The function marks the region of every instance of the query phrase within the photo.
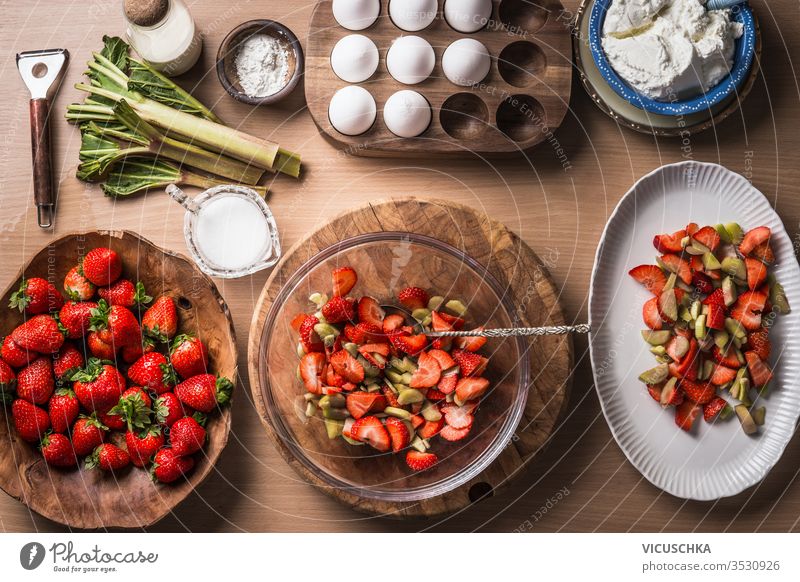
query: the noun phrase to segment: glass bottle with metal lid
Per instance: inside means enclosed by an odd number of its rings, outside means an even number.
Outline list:
[[[128,40],[137,53],[154,68],[169,76],[180,75],[192,67],[199,59],[202,47],[202,39],[191,15],[183,0],[123,0],[123,13],[127,23],[126,34]]]

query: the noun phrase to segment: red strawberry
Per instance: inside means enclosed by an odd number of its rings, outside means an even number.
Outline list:
[[[659,394],[659,402],[664,407],[681,405],[680,404],[684,401],[685,393],[676,383],[669,383],[669,385],[665,385],[661,390]]]
[[[332,292],[335,297],[344,296],[350,292],[357,282],[357,275],[354,269],[348,266],[338,267],[332,271]]]
[[[0,359],[0,394],[7,393],[11,393],[15,391],[17,382],[16,376],[12,368],[4,361]]]
[[[300,326],[299,332],[300,340],[306,353],[317,352],[324,352],[324,345],[318,335],[314,330],[314,326],[320,322],[317,317],[307,315]]]
[[[689,222],[691,223],[688,223],[685,229],[687,235],[691,236],[695,234],[699,229],[699,225],[693,222]]]
[[[765,226],[761,226],[748,231],[744,236],[742,241],[739,246],[739,252],[744,256],[748,256],[757,247],[770,240],[771,236],[771,230]]]
[[[422,351],[426,346],[428,341],[426,336],[424,334],[412,335],[405,331],[401,330],[393,331],[389,336],[389,339],[392,345],[397,349],[410,355],[415,355]]]
[[[77,461],[76,454],[69,439],[62,434],[57,433],[45,435],[40,444],[40,450],[46,462],[52,466],[62,468],[69,468],[77,465]]]
[[[760,388],[767,385],[772,379],[773,375],[770,369],[758,355],[758,354],[752,351],[749,351],[744,354],[753,384],[754,388]]]
[[[654,247],[661,253],[680,253],[683,251],[681,241],[687,234],[686,230],[679,230],[672,234],[663,234],[655,235],[653,242]]]
[[[89,333],[86,340],[88,349],[92,356],[99,359],[106,360],[114,360],[116,357],[116,352],[112,344],[104,342],[99,332],[93,332],[95,331]]]
[[[447,424],[440,432],[440,436],[446,440],[453,442],[458,441],[466,437],[470,431],[470,428],[457,429]]]
[[[48,412],[53,432],[62,433],[66,433],[79,415],[80,405],[74,392],[70,389],[64,388],[59,388],[51,398],[48,404]]]
[[[171,339],[177,333],[178,321],[177,311],[174,300],[170,297],[166,296],[162,296],[155,300],[153,304],[145,313],[142,318],[142,329],[144,333],[151,336],[162,340]]]
[[[56,353],[64,343],[64,337],[55,319],[49,315],[36,315],[28,320],[13,331],[11,335],[12,340],[22,349],[46,354]]]
[[[97,467],[105,471],[118,471],[126,467],[130,464],[130,457],[127,451],[109,443],[105,443],[98,446],[86,459],[84,465],[85,469],[90,470]]]
[[[379,329],[382,329],[382,323],[386,314],[377,301],[373,298],[365,296],[360,299],[357,306],[358,321],[367,323],[375,326]]]
[[[771,351],[771,343],[769,339],[767,330],[764,328],[750,333],[747,338],[747,345],[749,349],[757,354],[761,360],[766,361],[769,359]]]
[[[172,426],[170,430],[170,443],[175,454],[181,456],[189,455],[201,449],[205,443],[206,437],[206,431],[196,419],[192,417],[185,417],[176,421]]]
[[[703,417],[706,422],[712,422],[722,410],[728,406],[726,402],[723,398],[716,396],[711,401],[704,405],[703,410]]]
[[[733,381],[737,375],[735,370],[722,365],[716,365],[713,370],[710,380],[714,385],[721,386]]]
[[[393,390],[387,386],[383,386],[381,390],[386,400],[388,406],[399,407],[399,403],[396,395]]]
[[[181,377],[186,378],[207,372],[209,356],[207,348],[199,338],[189,335],[183,334],[178,336],[173,340],[170,351],[170,360],[173,368]]]
[[[487,359],[477,354],[461,350],[453,350],[451,355],[460,368],[460,374],[465,377],[468,376],[480,376],[485,370],[488,363]]]
[[[420,438],[429,439],[437,435],[445,425],[444,417],[443,417],[436,421],[426,421],[421,426],[416,429]]]
[[[125,440],[127,448],[131,461],[135,466],[142,467],[148,463],[156,453],[165,444],[165,438],[161,427],[157,426],[152,426],[140,433],[129,430],[125,433]]]
[[[667,279],[660,267],[653,265],[640,265],[630,270],[629,275],[646,288],[650,292],[655,295],[660,295],[666,285]]]
[[[99,247],[88,252],[83,259],[81,266],[82,273],[90,282],[99,287],[108,286],[120,277],[122,270],[122,263],[120,258],[116,252],[107,248]]]
[[[73,447],[77,456],[84,456],[89,454],[98,446],[104,442],[106,435],[107,427],[101,423],[94,413],[92,416],[81,416],[74,424],[71,431]]]
[[[700,405],[690,400],[686,400],[675,409],[675,421],[678,427],[686,431],[690,431],[702,408]]]
[[[321,309],[323,317],[330,323],[334,324],[352,320],[355,315],[355,310],[353,300],[339,296],[335,296],[328,301]]]
[[[661,263],[671,272],[676,273],[679,279],[688,285],[692,283],[692,270],[688,262],[677,255],[673,254],[666,254],[660,257]]]
[[[43,405],[47,403],[53,393],[55,387],[51,360],[47,357],[39,357],[17,374],[17,393],[18,397],[38,405]]]
[[[749,255],[767,264],[773,264],[775,261],[775,256],[771,246],[767,240],[753,248],[753,249]]]
[[[94,297],[96,290],[96,286],[86,279],[82,273],[80,267],[76,266],[71,269],[65,277],[63,286],[68,298],[74,301],[86,301]]]
[[[423,289],[419,287],[407,287],[400,291],[398,298],[400,304],[410,310],[426,307],[430,298],[429,294]]]
[[[110,305],[118,305],[129,308],[139,305],[145,305],[153,299],[147,295],[144,286],[141,282],[134,283],[127,279],[120,279],[108,287],[102,287],[98,290],[99,296],[103,299]]]
[[[85,359],[82,352],[72,343],[66,342],[53,359],[53,372],[57,380],[64,380],[74,372],[84,367],[85,363]]]
[[[208,413],[218,406],[223,406],[230,401],[233,385],[227,378],[219,377],[209,374],[202,374],[189,378],[175,387],[175,394],[182,403],[200,412]]]
[[[154,479],[162,483],[171,483],[179,479],[191,470],[194,466],[195,462],[192,457],[180,457],[171,449],[167,448],[160,450],[156,453],[152,470],[152,475]]]
[[[365,416],[355,421],[350,431],[353,439],[359,441],[364,442],[381,452],[388,452],[391,446],[390,436],[386,429],[379,419],[374,416]]]
[[[172,390],[176,383],[176,379],[175,374],[166,357],[157,351],[145,354],[128,369],[128,378],[135,384],[142,386],[159,394]]]
[[[708,305],[709,310],[706,321],[706,327],[713,329],[720,330],[724,329],[725,323],[725,307],[717,304]]]
[[[184,416],[184,412],[180,402],[173,392],[169,392],[159,395],[155,400],[154,407],[155,417],[157,422],[170,428],[176,421]]]
[[[425,352],[421,352],[417,362],[417,370],[413,373],[410,385],[413,388],[429,388],[437,385],[441,377],[441,368],[437,359]]]
[[[436,388],[429,388],[426,393],[426,398],[431,401],[435,402],[445,400],[446,394],[443,393]]]
[[[698,404],[707,404],[716,394],[716,387],[711,383],[698,383],[685,378],[680,382],[680,386],[688,399]]]
[[[125,389],[125,380],[121,373],[113,366],[109,364],[104,364],[99,360],[92,358],[88,363],[86,368],[71,377],[74,381],[73,388],[78,399],[83,407],[90,411],[106,412],[116,405]]]
[[[391,442],[391,447],[393,452],[398,452],[406,448],[409,444],[411,439],[409,430],[405,423],[398,418],[388,417],[386,420],[386,429],[389,434]]]
[[[115,350],[125,347],[141,345],[142,329],[133,313],[125,307],[117,305],[109,306],[104,300],[100,300],[97,307],[92,310],[91,329],[100,332],[100,336],[103,341],[114,346]]]
[[[426,452],[420,452],[416,450],[409,450],[406,455],[406,463],[413,471],[420,472],[428,469],[437,464],[438,458],[434,453]]]
[[[458,401],[463,402],[479,398],[485,394],[489,387],[489,381],[484,378],[463,378],[458,381],[456,388],[456,396]]]
[[[405,321],[404,317],[398,314],[392,314],[385,317],[382,324],[382,330],[384,334],[388,334],[399,329],[405,325]]]
[[[702,302],[705,305],[717,305],[725,308],[725,299],[724,294],[722,288],[716,289],[705,298]]]
[[[4,338],[0,351],[0,357],[9,365],[15,368],[19,368],[27,365],[37,357],[37,353],[20,347],[14,342],[10,335]]]
[[[647,389],[649,394],[656,402],[661,403],[661,397],[663,386],[659,384],[660,385],[655,385],[647,384]]]
[[[767,300],[767,296],[761,293],[753,291],[743,292],[738,298],[731,310],[731,317],[740,322],[747,330],[754,331],[760,329],[762,324],[762,318],[761,314],[764,309]]]
[[[116,405],[109,410],[108,414],[114,416],[118,416],[122,418],[128,430],[142,430],[151,424],[152,401],[149,395],[140,387],[133,387],[124,391]]]
[[[459,337],[453,338],[453,344],[456,349],[463,349],[472,352],[477,352],[488,342],[488,338],[480,336],[468,336],[466,337]],[[484,327],[482,326],[475,329],[474,331],[483,331]]]
[[[386,406],[386,399],[381,393],[353,392],[346,396],[346,407],[351,416],[356,420],[361,418],[371,412],[382,412]]]
[[[64,302],[63,298],[53,284],[41,278],[36,277],[28,279],[23,278],[17,291],[12,294],[10,299],[9,306],[12,309],[17,309],[30,315],[42,314],[59,310],[62,306]]]
[[[766,279],[767,275],[767,269],[766,265],[757,259],[746,257],[744,258],[747,274],[747,283],[750,290],[754,290],[760,287]]]
[[[317,352],[312,352],[302,356],[299,366],[300,375],[308,392],[315,394],[322,394],[322,385],[320,377],[326,362],[324,354]]]
[[[109,430],[122,432],[127,430],[127,423],[121,415],[116,414],[112,414],[109,412],[97,412],[98,418],[101,423],[109,428]]]
[[[446,423],[453,428],[458,429],[470,428],[474,421],[473,411],[477,408],[472,403],[468,403],[462,406],[449,405],[442,408],[445,420]]]
[[[446,395],[451,393],[455,391],[458,379],[458,374],[450,374],[442,377],[437,387],[437,389]]]
[[[718,247],[721,241],[720,237],[715,228],[710,226],[704,226],[692,235],[692,238],[706,247],[713,253]]]
[[[683,358],[678,362],[673,362],[669,364],[669,372],[671,376],[681,378],[686,377],[690,379],[690,380],[696,376],[699,347],[697,341],[691,337],[689,350]]]
[[[724,353],[718,346],[712,346],[712,357],[717,363],[730,368],[737,369],[741,367],[741,364],[736,354],[730,346],[729,346]]]
[[[714,290],[713,284],[711,280],[707,275],[702,272],[695,270],[692,274],[692,284],[697,290],[699,292],[703,294],[711,294]]]
[[[120,350],[120,354],[124,362],[128,364],[132,364],[142,357],[144,354],[153,352],[155,349],[154,339],[143,335],[141,343],[130,346],[125,346]]]
[[[12,403],[12,415],[14,426],[16,431],[23,440],[33,443],[39,442],[50,428],[50,419],[47,412],[25,400],[17,399]]]
[[[648,328],[655,330],[660,330],[663,326],[663,322],[658,307],[658,297],[653,297],[644,303],[643,310],[643,319]]]
[[[385,359],[390,355],[390,348],[389,344],[383,343],[371,343],[360,346],[359,345],[358,352],[374,366],[383,369],[385,366]],[[383,360],[376,358],[376,355],[382,356]]]
[[[456,366],[455,360],[451,357],[449,353],[443,350],[432,349],[428,353],[428,355],[434,358],[438,362],[440,367],[443,372],[448,369]]]
[[[97,303],[85,301],[87,302],[67,302],[61,309],[59,313],[59,321],[64,329],[67,337],[71,339],[78,339],[84,337],[90,330],[92,324],[91,321],[93,313],[98,307]]]
[[[332,355],[330,359],[330,364],[335,372],[349,382],[357,384],[364,380],[365,372],[363,366],[345,350],[340,350]]]

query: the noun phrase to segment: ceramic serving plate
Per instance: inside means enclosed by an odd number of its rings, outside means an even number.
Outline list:
[[[591,354],[595,383],[609,428],[630,462],[653,484],[678,497],[699,500],[709,500],[734,495],[759,482],[778,461],[795,430],[800,410],[800,274],[789,235],[765,196],[741,176],[715,164],[687,162],[662,167],[640,179],[622,199],[608,221],[597,252],[590,288]],[[663,411],[648,394],[638,375],[655,364],[639,332],[643,329],[642,306],[649,294],[626,274],[633,266],[653,262],[657,253],[652,244],[654,234],[682,229],[689,221],[705,224],[736,221],[746,230],[763,224],[772,229],[776,264],[772,271],[783,285],[794,312],[778,317],[771,333],[773,352],[770,363],[776,374],[766,401],[767,421],[756,436],[746,436],[736,418],[711,425],[700,419],[689,434],[676,427],[672,411]]]

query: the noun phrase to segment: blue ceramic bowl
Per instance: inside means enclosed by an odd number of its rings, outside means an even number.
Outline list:
[[[755,53],[756,29],[753,14],[748,4],[742,4],[732,9],[732,19],[743,24],[744,30],[743,35],[735,41],[734,60],[731,72],[706,93],[689,99],[666,102],[654,100],[639,93],[618,76],[611,66],[602,47],[602,31],[607,9],[613,0],[595,0],[590,16],[589,27],[589,42],[594,61],[604,79],[618,95],[633,105],[651,113],[676,116],[700,112],[722,102],[735,93],[747,77],[752,66]]]

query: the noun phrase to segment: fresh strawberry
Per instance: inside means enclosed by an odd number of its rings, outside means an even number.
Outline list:
[[[690,400],[686,400],[675,409],[675,424],[685,431],[690,431],[701,411],[702,406]]]
[[[755,388],[760,388],[767,385],[772,380],[773,374],[770,369],[758,355],[758,354],[752,351],[749,351],[744,354],[749,372]]]
[[[125,379],[116,367],[91,357],[85,369],[75,373],[71,378],[74,382],[73,389],[82,406],[89,411],[106,412],[116,405],[125,389]]]
[[[170,351],[170,360],[174,369],[181,377],[186,378],[207,372],[208,364],[208,351],[206,347],[200,339],[191,335],[181,334],[173,340]]]
[[[62,347],[53,359],[53,370],[56,380],[62,381],[67,379],[74,372],[84,367],[85,363],[85,359],[83,353],[73,344],[66,341]]]
[[[436,388],[429,388],[426,393],[426,398],[433,402],[444,401],[447,395],[440,391]]]
[[[76,266],[71,269],[65,277],[63,287],[68,298],[74,301],[87,301],[94,297],[96,290],[96,286],[89,281],[81,272],[80,267]]]
[[[702,302],[705,305],[717,305],[725,308],[725,299],[724,294],[722,288],[713,290]]]
[[[387,417],[385,427],[390,437],[392,452],[398,452],[404,449],[410,444],[411,436],[407,426],[404,422],[397,418],[391,417]]]
[[[460,379],[457,384],[455,393],[458,401],[463,402],[479,398],[485,394],[489,387],[489,381],[484,378],[473,378],[469,377]]]
[[[0,348],[0,356],[4,362],[15,368],[19,368],[27,365],[37,357],[37,353],[20,347],[14,342],[10,335],[5,337]]]
[[[766,265],[757,259],[746,257],[744,258],[747,274],[747,283],[750,290],[756,290],[763,284],[767,276],[767,269]]]
[[[114,360],[116,357],[116,352],[113,345],[104,341],[101,336],[100,332],[93,331],[88,334],[86,341],[90,354],[96,358],[103,360]]]
[[[161,427],[154,425],[141,432],[137,432],[129,430],[125,433],[125,440],[127,448],[131,461],[135,466],[142,467],[149,463],[158,450],[165,444],[165,438]]]
[[[100,339],[114,347],[115,351],[123,347],[136,345],[141,343],[142,330],[134,314],[128,308],[117,305],[108,305],[104,300],[100,300],[97,305],[91,312],[91,330],[100,332]]]
[[[705,404],[710,401],[716,394],[716,387],[711,383],[698,383],[685,378],[680,381],[680,386],[688,399],[698,404]]]
[[[53,393],[55,386],[51,359],[47,357],[39,357],[26,367],[19,372],[17,376],[17,393],[18,397],[38,405],[43,405],[47,403]]]
[[[711,329],[723,330],[725,326],[725,307],[717,304],[708,305],[708,312],[706,322],[706,326]]]
[[[718,416],[720,412],[728,406],[726,402],[723,398],[716,396],[709,402],[703,406],[703,417],[706,422],[712,422]]]
[[[451,375],[446,375],[441,378],[437,387],[438,390],[447,395],[455,391],[458,380],[458,376],[455,374],[449,374]]]
[[[414,472],[420,472],[429,469],[438,463],[438,458],[434,453],[426,452],[420,452],[416,450],[409,450],[406,455],[406,463]]]
[[[473,411],[477,408],[470,403],[468,403],[463,406],[451,405],[447,406],[442,409],[446,423],[453,428],[458,429],[470,428],[474,421]]]
[[[32,443],[39,442],[50,428],[50,419],[46,411],[31,403],[25,400],[17,399],[12,403],[12,413],[13,423],[16,431],[23,440]]]
[[[348,294],[356,284],[358,278],[354,268],[347,266],[335,268],[332,272],[332,292],[335,297],[344,296]]]
[[[57,352],[63,344],[64,337],[55,319],[49,315],[36,315],[18,327],[11,333],[11,337],[15,344],[24,350],[34,351],[45,354],[49,354]]]
[[[677,255],[673,254],[666,254],[660,257],[661,262],[671,273],[676,273],[679,279],[688,285],[692,283],[692,270],[688,262]]]
[[[685,377],[691,380],[696,377],[699,347],[697,341],[691,337],[689,350],[683,358],[678,362],[669,363],[669,371],[670,375],[679,378],[683,378]]]
[[[169,340],[177,334],[178,320],[178,316],[174,300],[170,297],[161,295],[145,313],[142,318],[142,330],[145,334],[163,341]]]
[[[209,374],[202,374],[189,378],[175,387],[175,394],[183,404],[203,413],[209,413],[218,406],[223,406],[230,401],[233,385],[227,378],[219,377]]]
[[[361,442],[365,442],[380,452],[388,452],[391,446],[391,442],[389,434],[384,426],[379,419],[374,416],[365,416],[356,420],[351,429],[351,434],[353,439]]]
[[[160,424],[170,427],[179,419],[184,416],[184,412],[180,402],[176,395],[172,392],[168,392],[158,396],[155,401],[153,407],[156,421]]]
[[[315,394],[321,394],[322,388],[322,384],[320,379],[320,375],[323,371],[325,364],[325,355],[318,352],[311,352],[304,355],[301,359],[299,366],[300,375],[308,392]]]
[[[467,436],[470,431],[470,428],[457,429],[447,424],[439,433],[441,437],[448,441],[454,442],[461,440]]]
[[[385,397],[381,393],[357,392],[352,392],[346,395],[346,407],[351,416],[357,420],[370,413],[382,412],[387,405]]]
[[[157,351],[145,354],[128,369],[128,377],[134,384],[142,386],[158,394],[164,393],[172,390],[176,383],[176,378],[175,373],[166,357]]]
[[[77,465],[77,461],[76,454],[69,439],[62,434],[54,433],[45,435],[40,444],[40,450],[46,462],[52,466],[62,468],[69,468]]]
[[[731,317],[741,323],[745,329],[752,331],[760,329],[762,325],[762,314],[767,300],[767,296],[761,293],[753,291],[741,293],[731,311]]]
[[[710,226],[704,226],[692,235],[692,238],[706,247],[712,252],[716,251],[721,241],[720,237],[715,228]]]
[[[382,328],[383,333],[387,335],[394,331],[399,329],[405,325],[405,320],[402,315],[396,314],[387,315],[383,321]]]
[[[677,406],[683,403],[685,396],[684,390],[676,383],[669,383],[662,388],[660,392],[659,401],[662,407]]]
[[[120,350],[120,354],[123,360],[126,364],[132,364],[141,358],[144,354],[153,352],[155,349],[155,343],[153,339],[144,335],[140,343],[124,347]]]
[[[177,455],[182,456],[189,455],[201,449],[205,443],[206,437],[206,430],[194,417],[185,417],[176,421],[172,426],[170,430],[170,442],[173,450]]]
[[[79,456],[84,456],[89,454],[98,446],[104,442],[108,428],[100,422],[98,418],[94,414],[90,416],[81,416],[74,424],[71,430],[72,442],[75,453]]]
[[[11,367],[4,361],[0,359],[0,394],[9,394],[15,392],[17,382],[16,375]]]
[[[486,337],[478,336],[469,336],[465,337],[459,337],[453,338],[453,344],[455,348],[466,350],[472,352],[477,352],[486,344],[488,340]],[[483,331],[484,327],[482,326],[473,331]]]
[[[489,360],[484,357],[474,353],[461,350],[453,350],[451,355],[460,368],[460,374],[465,377],[470,376],[480,376],[485,370]]]
[[[166,448],[160,450],[156,453],[152,470],[153,479],[162,483],[171,483],[177,480],[189,472],[194,466],[195,462],[192,457],[179,457],[172,449]]]
[[[346,324],[344,330],[345,336],[351,343],[362,344],[373,342],[380,342],[386,340],[383,336],[381,328],[372,324],[364,322],[360,322],[354,325]]]
[[[724,352],[716,345],[712,347],[712,357],[717,363],[729,368],[737,369],[741,367],[741,364],[737,356],[732,347],[729,346]]]
[[[59,313],[59,321],[65,332],[67,338],[74,339],[79,339],[84,337],[90,330],[93,311],[98,308],[98,304],[93,302],[86,301],[84,302],[67,302],[61,309]]]
[[[355,315],[355,310],[353,300],[339,296],[335,296],[328,301],[321,309],[323,317],[330,323],[334,324],[352,320]]]
[[[382,329],[383,320],[386,314],[379,304],[374,298],[365,296],[360,299],[357,306],[358,321],[367,323],[375,326],[379,329]]]
[[[127,429],[127,421],[120,415],[116,414],[112,414],[109,412],[98,412],[97,415],[101,423],[109,428],[109,430],[123,432]]]
[[[390,343],[398,350],[404,352],[410,355],[415,355],[424,350],[428,342],[427,338],[424,334],[410,335],[407,331],[401,330],[396,330],[389,335]]]
[[[771,351],[771,343],[768,336],[768,331],[764,328],[750,333],[747,338],[747,344],[749,351],[755,352],[761,360],[766,361],[769,359]]]
[[[23,278],[18,289],[11,295],[9,306],[12,309],[16,309],[29,315],[35,315],[58,311],[62,306],[64,302],[63,298],[53,284],[41,278],[35,277],[28,279]]]
[[[140,387],[133,387],[124,391],[117,404],[108,411],[108,415],[118,415],[123,419],[128,430],[142,430],[151,424],[152,404],[152,400],[145,390]]]
[[[433,349],[428,352],[428,355],[435,359],[438,362],[441,369],[443,371],[447,370],[457,365],[455,361],[447,351],[441,350]]]
[[[119,279],[110,286],[98,288],[98,294],[110,305],[118,305],[129,308],[136,306],[145,305],[152,301],[152,297],[147,294],[143,284],[140,281],[135,284],[131,281],[127,279]]]
[[[388,406],[395,407],[399,407],[399,402],[396,395],[392,389],[387,386],[383,386],[381,390],[386,400]]]
[[[699,229],[699,225],[693,222],[689,222],[691,223],[688,223],[685,229],[686,235],[691,236],[693,236]]]
[[[114,282],[120,277],[122,270],[122,263],[120,257],[115,251],[103,247],[99,247],[91,250],[85,255],[82,261],[81,268],[82,274],[93,284],[99,287],[107,286]]]
[[[349,382],[357,384],[364,380],[365,372],[363,366],[345,350],[340,350],[332,355],[330,359],[330,364],[333,368],[335,372]]]
[[[629,275],[646,288],[650,292],[655,295],[660,295],[666,285],[667,279],[661,268],[655,265],[640,265],[630,270]]]
[[[375,367],[380,369],[384,369],[386,365],[386,359],[390,353],[390,348],[389,344],[383,343],[372,343],[370,344],[364,344],[358,348],[359,353]]]
[[[127,451],[110,443],[104,443],[95,448],[91,455],[85,459],[84,468],[88,470],[98,467],[105,471],[118,471],[127,467],[130,463],[130,457]]]
[[[66,433],[78,417],[80,410],[80,405],[74,392],[70,389],[64,388],[59,388],[54,394],[49,401],[48,406],[48,412],[52,429],[55,433]]]
[[[307,315],[301,324],[299,331],[300,341],[306,353],[319,352],[324,352],[324,345],[321,339],[314,330],[314,326],[320,322],[317,317]]]
[[[679,254],[683,251],[681,241],[687,234],[686,230],[679,230],[672,234],[663,234],[655,235],[653,241],[654,247],[661,253],[675,253]]]
[[[663,385],[660,384],[658,385],[647,384],[646,386],[649,394],[656,402],[661,403],[661,396],[663,388]]]
[[[714,385],[721,386],[733,381],[736,376],[736,370],[727,367],[723,365],[716,365],[713,370],[710,380]]]
[[[750,253],[751,256],[769,265],[773,264],[775,261],[775,255],[769,242],[766,241],[753,248],[753,249]]]
[[[748,231],[744,236],[742,241],[738,249],[742,256],[748,256],[757,247],[770,240],[771,236],[771,230],[765,226],[761,226]]]
[[[457,331],[462,330],[466,322],[463,318],[443,312],[437,312],[439,318],[443,320],[448,325],[450,329]]]
[[[400,291],[398,298],[400,304],[410,310],[426,307],[430,298],[429,294],[423,289],[419,287],[407,287]]]
[[[441,377],[441,368],[437,359],[425,352],[421,352],[417,362],[417,370],[413,373],[410,385],[413,388],[429,388],[437,385]]]
[[[429,439],[437,435],[445,425],[444,417],[442,417],[438,420],[434,421],[426,421],[420,426],[416,430],[417,435],[421,438],[425,439]]]
[[[663,323],[658,307],[658,297],[653,297],[644,303],[643,310],[643,319],[648,328],[655,330],[661,330],[663,327]]]

